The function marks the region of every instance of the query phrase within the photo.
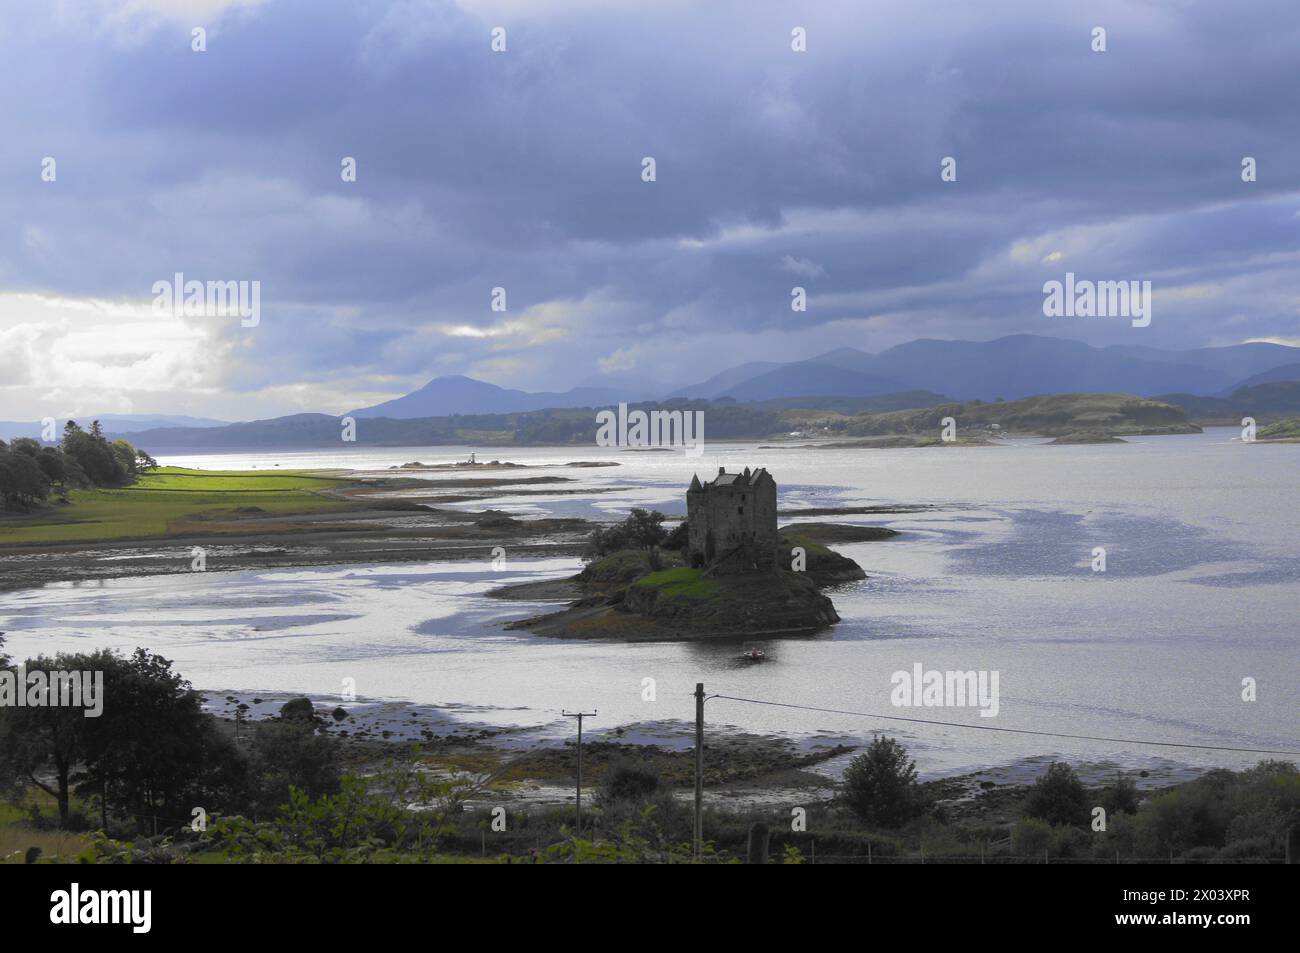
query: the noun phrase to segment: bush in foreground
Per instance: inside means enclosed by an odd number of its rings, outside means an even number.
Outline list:
[[[918,786],[915,762],[909,759],[905,748],[894,739],[882,736],[874,739],[866,753],[853,759],[844,775],[844,799],[855,814],[867,823],[887,827],[899,826],[923,813],[925,806]]]

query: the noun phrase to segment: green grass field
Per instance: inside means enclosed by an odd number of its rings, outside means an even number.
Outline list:
[[[328,512],[355,508],[355,504],[322,496],[319,491],[346,485],[349,481],[308,471],[202,471],[168,467],[142,475],[136,484],[125,488],[70,491],[68,505],[53,505],[37,514],[0,516],[0,545],[83,542],[190,534],[229,533],[230,521],[251,516],[266,517]]]
[[[0,864],[24,864],[26,850],[33,846],[41,848],[41,862],[48,863],[56,862],[73,863],[80,856],[89,852],[92,846],[92,839],[88,834],[50,829],[37,829],[30,824],[28,810],[35,804],[48,819],[57,818],[56,800],[30,785],[21,794],[18,801],[0,801]],[[78,803],[75,809],[84,810],[84,806]]]
[[[704,576],[702,570],[686,567],[680,567],[656,572],[639,579],[634,585],[640,587],[658,589],[663,596],[672,599],[700,600],[714,595],[720,588],[715,581]]]

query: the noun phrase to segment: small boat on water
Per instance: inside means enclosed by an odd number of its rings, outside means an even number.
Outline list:
[[[756,647],[751,647],[741,654],[741,659],[748,661],[765,661],[768,657],[763,649]]]

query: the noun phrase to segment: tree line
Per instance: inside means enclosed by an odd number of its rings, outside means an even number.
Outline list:
[[[60,444],[47,446],[30,437],[19,437],[8,443],[0,439],[0,508],[11,510],[27,510],[45,504],[52,495],[66,501],[69,489],[122,486],[133,482],[139,473],[157,467],[156,461],[147,453],[123,439],[108,441],[97,419],[87,432],[73,420],[67,420]]]
[[[0,669],[16,672],[102,672],[104,705],[99,717],[86,717],[82,707],[47,705],[0,705],[0,793],[25,804],[24,789],[37,788],[55,801],[59,828],[74,830],[96,829],[117,834],[150,834],[189,826],[195,806],[216,813],[272,814],[289,801],[291,785],[313,797],[336,793],[340,783],[335,739],[318,733],[312,716],[268,722],[230,732],[202,709],[202,698],[165,658],[140,647],[127,657],[110,650],[29,658],[19,667],[3,654],[3,637],[0,632]]]

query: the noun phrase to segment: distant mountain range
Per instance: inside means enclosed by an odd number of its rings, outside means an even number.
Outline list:
[[[911,397],[825,398],[845,406],[860,402],[874,406],[849,412],[776,407],[766,403],[677,399],[631,405],[644,411],[667,406],[683,410],[700,410],[706,414],[708,440],[748,440],[797,435],[842,438],[876,437],[897,438],[906,446],[938,444],[942,418],[952,413],[975,435],[987,433],[995,422],[1006,432],[1035,432],[1050,435],[1105,433],[1197,433],[1178,407],[1122,394],[1059,394],[1012,401],[928,403],[935,395],[911,391]],[[355,446],[423,447],[448,446],[472,447],[485,452],[491,448],[543,445],[593,448],[599,425],[592,408],[565,408],[501,414],[459,415],[399,420],[385,417],[356,420]],[[149,451],[331,448],[344,451],[340,418],[321,414],[300,414],[212,429],[161,429],[138,435],[138,441]],[[915,400],[924,406],[895,407]],[[926,436],[920,444],[912,438]]]
[[[1269,383],[1300,381],[1300,363],[1293,363],[1279,366],[1255,375],[1239,383],[1238,387],[1249,387]],[[1237,387],[1228,389],[1235,392]],[[1224,392],[1223,396],[1228,396],[1228,392]]]
[[[754,402],[816,397],[861,398],[923,390],[957,400],[1013,399],[1060,392],[1125,393],[1146,396],[1169,393],[1226,396],[1240,387],[1283,380],[1300,380],[1300,348],[1264,343],[1173,351],[1141,346],[1095,347],[1067,339],[1017,334],[985,342],[920,339],[873,354],[849,346],[794,362],[750,362],[723,370],[704,381],[661,395],[647,393],[644,383],[632,388],[585,386],[562,392],[533,393],[501,387],[463,376],[438,377],[408,395],[350,412],[351,417],[406,419],[463,414],[509,413],[551,408],[595,407],[654,398],[727,399]]]
[[[874,354],[845,347],[805,360],[778,365],[746,364],[722,372],[704,382],[675,392],[681,396],[758,401],[804,396],[871,396],[911,390],[935,391],[956,399],[1007,400],[1052,393],[1128,393],[1146,397],[1162,393],[1227,394],[1242,386],[1268,381],[1300,379],[1300,348],[1264,343],[1175,351],[1133,346],[1093,347],[1081,342],[1031,335],[1015,335],[986,342],[917,340]]]
[[[619,391],[610,388],[578,387],[561,393],[543,392],[532,393],[504,388],[464,376],[437,377],[418,390],[401,397],[349,412],[348,416],[363,418],[386,417],[393,419],[410,419],[437,416],[506,413],[555,408],[594,406],[644,399],[648,394]]]
[[[1206,425],[1239,425],[1243,417],[1255,417],[1260,422],[1276,418],[1300,416],[1300,380],[1279,380],[1238,388],[1227,397],[1204,397],[1188,394],[1173,394],[1159,395],[1156,399],[1180,407],[1190,419]]]
[[[790,363],[751,362],[727,368],[699,383],[662,395],[647,394],[643,380],[624,388],[581,386],[562,392],[529,393],[461,376],[438,377],[409,394],[346,414],[366,421],[364,443],[493,443],[495,434],[522,429],[527,440],[565,442],[579,416],[560,412],[650,400],[724,402],[765,414],[798,408],[854,413],[932,407],[951,400],[997,401],[1060,393],[1128,394],[1162,399],[1183,408],[1194,421],[1237,422],[1243,414],[1268,419],[1296,413],[1300,382],[1300,349],[1266,342],[1174,351],[1142,346],[1095,347],[1067,339],[1017,334],[985,342],[920,339],[873,354],[849,346]],[[328,445],[338,442],[339,417],[322,414],[297,414],[271,420],[226,425],[214,420],[163,415],[104,415],[99,418],[110,433],[136,436],[144,447],[197,449],[294,445]],[[0,436],[39,435],[39,424],[0,424]]]
[[[949,397],[928,391],[901,391],[881,395],[859,396],[812,396],[777,398],[755,403],[753,406],[774,410],[786,410],[831,411],[847,415],[867,413],[880,413],[899,410],[929,408],[952,403]]]
[[[226,426],[229,422],[215,419],[178,415],[145,414],[141,415],[106,414],[102,415],[77,415],[73,417],[84,428],[88,428],[94,420],[99,420],[104,430],[120,436],[165,427],[210,428]],[[21,436],[40,440],[43,425],[39,422],[0,421],[0,439],[11,440]],[[67,418],[58,417],[57,429],[60,433]]]

